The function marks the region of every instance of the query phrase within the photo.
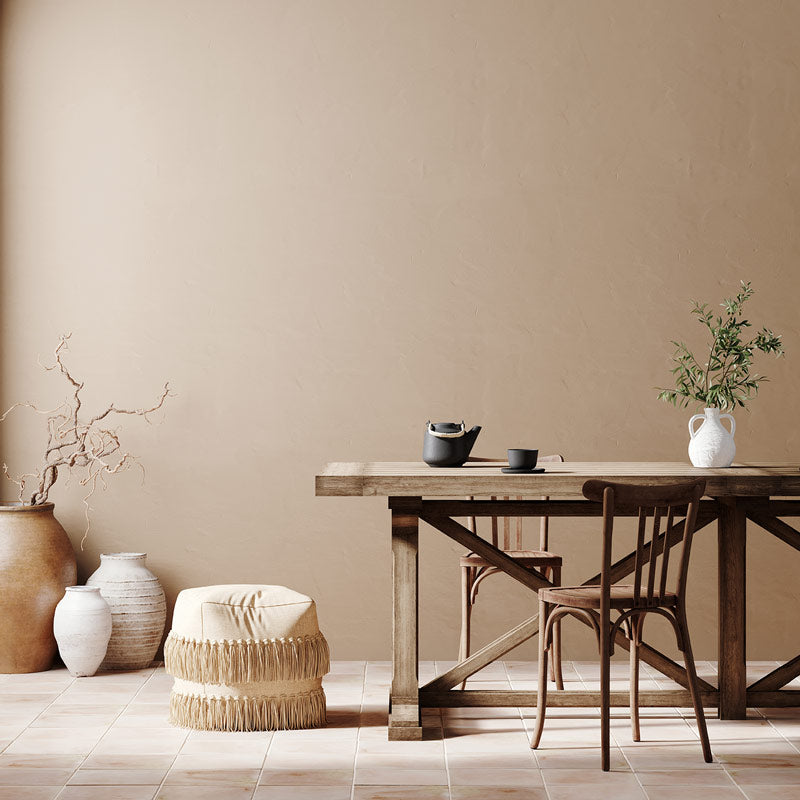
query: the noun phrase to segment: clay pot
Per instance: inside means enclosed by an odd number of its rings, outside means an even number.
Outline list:
[[[704,414],[695,414],[689,422],[690,440],[688,451],[691,463],[696,467],[705,468],[725,468],[730,467],[735,457],[736,449],[734,438],[736,426],[733,416],[729,414],[722,414],[718,408],[704,408]],[[730,422],[730,431],[722,424],[722,420],[727,418]],[[694,423],[698,420],[703,420],[698,429],[694,429]]]
[[[100,593],[100,587],[70,586],[56,608],[54,620],[54,632],[61,658],[71,675],[78,677],[86,677],[94,675],[104,658],[112,629],[111,609]]]
[[[50,669],[56,650],[53,625],[55,607],[64,595],[65,587],[76,583],[77,573],[75,555],[66,533],[53,514],[54,504],[50,503],[32,506],[17,503],[0,505],[0,631],[0,673],[26,673]]]
[[[87,579],[87,586],[98,586],[103,597],[111,608],[112,618],[112,631],[105,658],[101,665],[103,669],[140,669],[150,665],[161,642],[166,620],[166,607],[164,591],[155,575],[146,568],[146,553],[113,553],[101,555],[101,566]]]

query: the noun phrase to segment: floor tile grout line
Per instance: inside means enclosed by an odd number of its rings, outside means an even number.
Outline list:
[[[19,734],[12,739],[2,752],[7,752],[8,747],[12,746],[15,741],[25,732],[31,729],[34,724],[48,709],[52,707],[65,692],[72,686],[76,684],[77,678],[71,675],[71,680],[68,685],[61,690],[52,701],[33,718],[23,729]],[[61,794],[67,783],[65,783],[54,795],[54,800]],[[70,774],[67,779],[68,782],[80,767],[80,763]]]
[[[713,755],[720,767],[722,772],[727,776],[733,785],[744,797],[748,797],[745,791],[732,776],[728,770],[728,766],[724,761],[720,761],[718,756],[713,753],[714,747],[712,742],[710,742]],[[680,713],[680,709],[676,708],[680,716],[696,736],[699,740],[699,731],[695,733],[694,729],[689,721],[690,718]],[[649,793],[643,785],[642,787],[649,798]],[[697,724],[696,717],[692,716],[691,719]],[[623,749],[623,756],[626,757]],[[717,711],[717,719],[719,719]]]
[[[153,670],[141,684],[134,694],[125,704],[122,709],[112,720],[93,746],[80,762],[67,779],[65,783],[57,793],[53,799],[57,800],[69,786],[69,781],[80,771],[85,763],[99,743],[111,729],[119,718],[122,716],[131,703],[139,694],[156,673],[158,666],[147,668]],[[154,799],[157,792],[153,794]],[[108,671],[112,673],[118,671]],[[78,679],[76,677],[75,685]],[[119,671],[120,675],[123,672]]]
[[[353,764],[353,771],[350,795],[351,800],[355,797],[356,778],[356,771],[358,763],[358,757],[361,740],[361,718],[364,713],[365,704],[364,699],[367,693],[367,668],[368,662],[365,661],[363,670],[362,681],[361,701],[359,707],[359,712],[358,728],[356,736],[356,741],[355,754]],[[387,731],[388,729],[388,719],[387,721]]]
[[[729,765],[723,761],[719,761],[717,756],[718,763],[721,765],[722,769],[742,795],[749,800],[750,796],[747,792],[735,779],[729,772]],[[761,719],[763,719],[774,729],[778,736],[785,739],[780,732],[772,726],[768,719],[763,715],[760,709],[754,709],[759,715]],[[791,742],[787,738],[787,742],[790,746],[794,747]],[[714,749],[712,743],[712,755]],[[747,708],[744,713],[747,714]]]
[[[764,718],[771,728],[791,747],[796,750],[800,750],[796,745],[773,724],[772,718],[764,717]],[[761,709],[757,709],[760,713],[761,713]]]
[[[448,793],[448,797],[452,800],[453,794],[453,786],[448,755],[448,751],[446,738],[444,734],[444,719],[441,719],[442,725],[441,729],[442,733],[442,749],[445,765]],[[503,671],[507,673],[507,670],[504,664]],[[441,715],[441,708],[440,710],[439,709]]]
[[[518,707],[518,711],[523,724],[523,731],[527,739],[527,743],[531,753],[537,766],[538,777],[540,778],[542,787],[546,796],[547,800],[553,800],[548,786],[544,779],[541,764],[536,750],[530,747],[531,741],[531,733],[528,729],[525,719],[524,711],[523,707]],[[506,671],[508,674],[508,669],[505,661],[503,661]],[[532,663],[537,663],[537,675],[538,673],[538,656],[537,661]],[[511,686],[511,677],[509,673],[509,683]]]
[[[513,688],[513,683],[507,662],[504,660],[500,662],[503,666],[504,671],[510,688]],[[527,737],[527,730],[525,723],[524,713],[522,707],[517,707],[517,712],[522,725],[523,732]],[[538,759],[536,758],[534,752],[534,759],[537,763],[538,767]]]
[[[164,787],[165,782],[177,759],[178,755],[181,751],[183,746],[188,738],[189,732],[187,731],[182,743],[181,744],[166,771],[153,796],[153,800],[155,800],[161,792]],[[150,677],[140,689],[141,690],[157,673],[159,667],[163,665],[160,662]],[[129,702],[127,708],[134,699],[138,696],[139,692],[137,692]]]
[[[88,757],[96,746],[96,743],[85,757],[84,756],[78,764],[72,771],[65,782],[56,794],[54,800],[58,798],[68,786],[69,782],[82,767]],[[42,714],[55,703],[71,687],[78,684],[78,678],[74,677],[70,683],[53,701],[48,707],[41,712]],[[99,737],[98,742],[104,737],[119,717],[123,714],[127,704],[123,708],[114,718],[106,729],[104,733]],[[152,672],[151,675],[143,681],[136,693],[136,695],[152,676]],[[26,730],[30,729],[34,722],[39,718],[40,714],[27,726]]]
[[[650,794],[632,764],[628,755],[625,751],[619,744],[615,736],[613,737],[617,747],[622,757],[625,761],[630,771],[634,776],[642,791],[645,798],[650,798]]]
[[[523,707],[516,707],[522,723],[523,732],[527,739],[529,748],[537,767],[538,776],[541,780],[543,789],[547,800],[552,800],[552,796],[542,774],[542,769],[537,752],[532,748],[530,748],[530,740],[531,734],[526,725]],[[513,685],[506,661],[502,661],[509,681],[509,686]],[[537,660],[537,671],[538,669],[538,658]]]
[[[17,735],[13,737],[0,753],[6,753],[7,751],[22,734],[30,729],[34,724],[52,705],[56,703],[61,696],[73,685],[74,685],[78,679],[71,675],[71,680],[69,684],[61,690],[51,702],[47,705],[29,722],[25,726]],[[54,669],[51,665],[50,670]]]
[[[452,800],[452,784],[451,780],[447,746],[447,741],[444,734],[445,728],[445,719],[441,716],[442,708],[439,709],[441,727],[440,727],[442,739],[442,748],[447,784],[447,796]],[[441,674],[439,671],[438,661],[434,660],[433,664],[434,670],[434,674]]]
[[[257,778],[252,792],[250,796],[250,800],[254,800],[259,788],[262,784],[261,780],[270,751],[271,750],[275,740],[274,731],[271,731],[269,739]]]
[[[744,797],[749,799],[748,795],[743,788],[738,783],[728,771],[727,766],[724,762],[717,762],[721,765],[722,769],[734,785]],[[713,745],[712,747],[712,755],[713,753]]]

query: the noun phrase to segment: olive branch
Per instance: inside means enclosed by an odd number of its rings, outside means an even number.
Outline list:
[[[748,340],[744,338],[747,329],[753,326],[743,315],[743,306],[753,294],[751,283],[742,281],[737,295],[722,302],[723,313],[715,315],[707,304],[694,301],[691,312],[706,330],[711,339],[708,359],[702,364],[682,341],[671,341],[676,348],[672,358],[674,365],[671,371],[677,386],[673,389],[660,389],[658,398],[679,407],[687,407],[693,401],[725,411],[745,406],[747,401],[757,394],[761,383],[768,380],[765,376],[750,372],[756,352],[784,356],[782,336],[764,327]]]

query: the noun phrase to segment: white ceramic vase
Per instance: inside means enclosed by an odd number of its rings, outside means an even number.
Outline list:
[[[110,607],[101,595],[99,587],[79,586],[69,586],[55,610],[53,628],[60,655],[70,674],[76,677],[85,677],[94,675],[105,656],[112,629],[112,617]]]
[[[114,553],[101,555],[101,566],[87,579],[87,585],[98,587],[111,609],[113,627],[106,655],[102,665],[106,669],[140,669],[150,665],[161,642],[166,620],[166,606],[164,592],[158,580],[145,565],[146,553]]]
[[[734,439],[735,427],[735,420],[731,414],[721,414],[719,408],[704,408],[704,414],[695,414],[689,422],[690,440],[688,451],[691,462],[695,467],[710,468],[723,468],[731,466],[735,456],[736,448]],[[729,432],[721,420],[727,418],[730,422],[731,428]],[[697,420],[704,420],[696,430],[694,425]]]

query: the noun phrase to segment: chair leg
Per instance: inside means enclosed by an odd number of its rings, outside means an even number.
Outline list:
[[[710,745],[702,702],[697,681],[696,669],[690,642],[687,620],[683,608],[678,607],[675,614],[680,629],[683,642],[683,652],[690,691],[702,746],[704,761],[709,764],[713,760]]]
[[[635,615],[629,619],[630,645],[629,651],[630,659],[630,712],[633,742],[640,742],[639,695],[639,645],[641,641],[641,631],[644,615]]]
[[[473,576],[473,571],[472,567],[464,566],[461,571],[461,626],[458,661],[463,661],[469,656],[470,652],[471,626],[471,616],[472,610],[471,595]],[[461,690],[465,689],[466,679],[460,685]]]
[[[556,676],[552,646],[549,653],[548,672],[550,682],[555,682]],[[542,570],[542,574],[546,579],[551,580],[555,583],[553,579],[553,567],[544,567]]]
[[[548,644],[545,631],[550,611],[550,605],[540,598],[539,603],[539,651],[537,701],[537,715],[530,746],[534,749],[538,747],[542,734],[545,719],[546,709],[547,685]]]
[[[561,635],[561,617],[554,622],[552,632],[551,655],[551,680],[554,680],[557,690],[564,691],[564,686],[562,668]],[[557,586],[561,585],[561,567],[552,567],[552,577],[553,583]]]
[[[602,771],[610,771],[610,626],[601,621],[600,628],[600,657],[601,733],[601,749]]]

